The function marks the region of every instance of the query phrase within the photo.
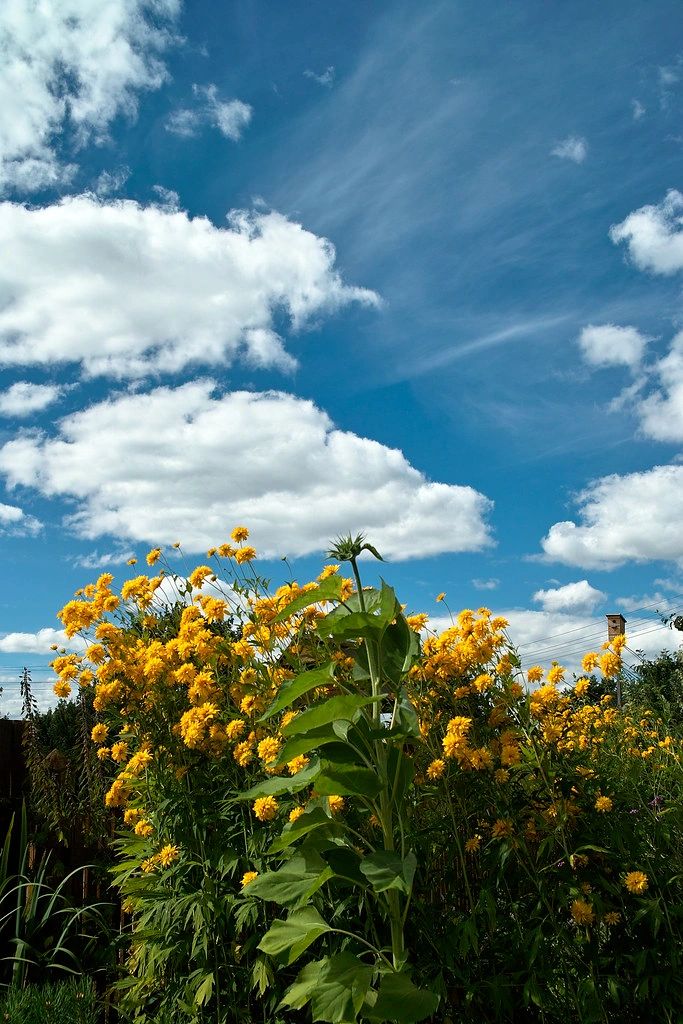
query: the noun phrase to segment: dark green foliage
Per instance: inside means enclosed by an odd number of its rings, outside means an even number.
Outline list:
[[[10,989],[0,1000],[0,1022],[11,1024],[97,1024],[98,1019],[96,994],[92,982],[85,977],[78,980],[30,987],[23,989]]]
[[[679,648],[676,652],[662,651],[658,658],[639,664],[635,669],[635,678],[625,683],[624,696],[628,703],[649,710],[666,724],[671,730],[680,730],[683,726],[683,650]]]

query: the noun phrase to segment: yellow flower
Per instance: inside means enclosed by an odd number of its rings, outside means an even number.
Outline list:
[[[170,844],[166,844],[159,852],[156,856],[159,863],[164,867],[169,867],[179,856],[179,850],[178,846]]]
[[[605,924],[609,926],[613,926],[618,925],[621,921],[621,916],[619,912],[614,911],[610,911],[604,915],[603,919]]]
[[[318,577],[318,580],[322,582],[339,572],[340,566],[335,564],[331,564],[325,566],[322,571]]]
[[[105,740],[108,733],[108,727],[102,723],[98,723],[92,728],[91,737],[92,741],[96,743],[101,743]]]
[[[154,548],[148,552],[146,557],[146,561],[149,566],[153,566],[159,559],[161,555],[161,548]]]
[[[124,811],[124,824],[133,825],[141,819],[142,815],[142,811],[138,808],[129,808]]]
[[[259,872],[255,871],[247,871],[243,876],[241,882],[242,888],[246,887],[258,877]]]
[[[146,838],[150,836],[153,832],[153,826],[148,820],[143,818],[136,822],[134,830],[136,835]]]
[[[111,754],[113,760],[119,762],[125,761],[128,751],[128,744],[123,740],[112,745]]]
[[[240,767],[246,767],[253,759],[253,748],[251,743],[247,740],[237,744],[233,751],[233,758]]]
[[[473,682],[472,685],[478,692],[483,693],[493,686],[493,677],[488,673],[484,673],[476,677]]]
[[[566,670],[557,663],[553,663],[551,668],[547,674],[547,682],[554,685],[562,681]]]
[[[599,655],[595,652],[589,652],[582,658],[582,668],[584,672],[590,673],[599,665]]]
[[[605,678],[613,678],[618,675],[621,669],[621,660],[619,656],[611,651],[606,651],[599,657],[599,666],[602,673]]]
[[[633,871],[626,874],[624,880],[624,884],[628,891],[633,894],[640,895],[646,891],[649,887],[648,876],[644,873],[640,871]]]
[[[465,852],[470,854],[475,853],[479,850],[481,843],[481,838],[479,835],[475,835],[467,840],[465,844]]]
[[[535,665],[530,667],[527,672],[527,678],[529,683],[539,682],[543,679],[544,672],[543,668],[539,665]]]
[[[238,564],[243,564],[256,558],[257,553],[255,547],[247,546],[237,550],[235,554],[235,559]]]
[[[277,800],[271,796],[265,796],[267,797],[257,798],[253,805],[253,810],[257,819],[264,822],[272,820],[277,814],[279,807]]]
[[[446,762],[442,759],[434,759],[426,769],[426,774],[429,779],[435,781],[441,778],[444,774],[446,770]]]
[[[257,746],[258,755],[266,765],[276,760],[282,744],[274,737],[270,736],[263,739]]]
[[[97,750],[96,755],[100,761],[106,760],[110,755],[111,751],[109,747],[101,747]]]
[[[295,806],[291,811],[289,815],[289,821],[292,823],[299,819],[305,812],[304,808],[300,806]]]
[[[492,828],[492,836],[497,839],[510,838],[513,832],[512,821],[509,819],[498,819],[494,824]]]
[[[588,926],[594,923],[594,913],[590,904],[583,899],[577,898],[571,903],[571,914],[575,922],[582,926]]]
[[[418,632],[425,627],[428,620],[428,615],[425,613],[417,613],[406,617],[406,622],[410,629],[416,632]]]
[[[586,678],[580,678],[576,683],[574,687],[574,691],[577,696],[583,696],[588,690],[590,686],[590,681]]]
[[[345,804],[343,797],[336,795],[330,795],[328,798],[328,804],[330,811],[334,814],[340,813],[344,810]]]
[[[595,808],[598,812],[603,813],[610,812],[613,808],[613,801],[609,797],[605,796],[599,796],[595,802]]]
[[[233,719],[226,725],[225,730],[227,736],[229,740],[234,741],[240,737],[246,727],[246,723],[240,719]]]
[[[129,559],[128,559],[126,564],[130,566],[133,566],[137,564],[137,558],[133,557]]]
[[[287,769],[292,776],[306,768],[310,763],[309,759],[304,755],[300,755],[287,762]]]
[[[249,531],[247,527],[243,526],[236,526],[231,533],[231,539],[236,543],[241,543],[247,540],[249,536]]]
[[[510,776],[510,772],[505,768],[498,768],[494,773],[494,777],[495,781],[499,784],[503,784],[508,781]]]
[[[53,691],[58,698],[65,699],[69,697],[71,693],[71,685],[65,680],[60,679],[54,684]]]
[[[446,597],[446,593],[445,592],[441,592],[436,596],[435,601],[438,603],[442,602],[445,598]]]

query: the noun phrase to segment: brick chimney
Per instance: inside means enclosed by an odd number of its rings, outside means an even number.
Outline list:
[[[625,634],[626,630],[626,621],[623,615],[619,613],[606,614],[608,630],[608,640],[611,641],[617,635]]]

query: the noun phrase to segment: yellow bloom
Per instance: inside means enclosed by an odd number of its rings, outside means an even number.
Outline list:
[[[527,678],[529,683],[539,682],[543,679],[544,672],[543,668],[539,665],[535,665],[530,667],[527,672]]]
[[[164,867],[169,867],[179,856],[179,850],[178,846],[170,844],[166,844],[159,852],[156,856],[159,863]]]
[[[129,808],[124,811],[124,823],[128,825],[134,825],[142,816],[142,811],[138,808]]]
[[[605,924],[609,926],[613,926],[618,925],[621,921],[621,916],[619,912],[614,911],[610,911],[604,915],[603,919]]]
[[[446,597],[446,593],[444,592],[440,592],[436,597],[435,599],[437,603],[438,603],[442,602],[445,598]]]
[[[106,739],[108,732],[108,727],[102,723],[98,723],[92,728],[91,737],[92,741],[96,743],[102,743]]]
[[[481,843],[481,837],[478,835],[474,835],[465,842],[465,852],[470,854],[478,851],[480,847]]]
[[[331,564],[325,566],[322,571],[318,577],[318,580],[322,582],[339,572],[340,566],[335,564]]]
[[[571,903],[571,914],[575,922],[582,926],[588,926],[594,923],[594,913],[590,904],[583,899],[577,898]]]
[[[425,627],[429,617],[426,613],[417,613],[406,617],[406,621],[410,629],[416,632],[418,632]]]
[[[110,755],[111,751],[109,747],[101,747],[97,750],[96,755],[100,761],[106,760]]]
[[[582,658],[582,668],[584,672],[590,673],[599,665],[599,655],[595,652],[589,652]]]
[[[287,769],[292,776],[306,768],[310,763],[309,759],[304,755],[300,755],[287,762]]]
[[[328,804],[330,811],[334,814],[341,813],[344,809],[345,805],[345,801],[343,797],[336,795],[328,796]]]
[[[234,556],[238,564],[244,564],[256,558],[257,553],[255,548],[250,546],[245,546],[245,547],[238,549]]]
[[[203,564],[202,566],[197,566],[187,577],[189,584],[194,588],[201,588],[205,580],[209,577],[213,576],[214,572],[212,568]]]
[[[133,566],[137,564],[137,558],[133,557],[129,559],[128,559],[126,564],[130,566]]]
[[[610,812],[613,808],[613,802],[609,797],[605,796],[599,796],[595,802],[595,808],[598,812],[603,813]]]
[[[60,679],[54,684],[53,691],[58,698],[65,699],[69,697],[71,693],[71,686],[66,680]]]
[[[498,819],[494,824],[492,828],[492,836],[497,839],[510,838],[512,835],[513,830],[512,821],[509,819]]]
[[[640,895],[646,891],[649,887],[648,876],[644,873],[640,871],[633,871],[626,874],[624,880],[624,884],[628,891],[633,894]]]
[[[590,681],[586,678],[580,678],[576,683],[574,687],[574,691],[577,696],[583,696],[588,690],[590,686]]]
[[[483,693],[493,686],[493,677],[488,673],[484,673],[476,677],[473,682],[472,685],[478,692]]]
[[[123,741],[112,744],[111,755],[113,760],[119,762],[125,761],[128,751],[128,743]]]
[[[443,776],[446,770],[446,762],[442,759],[434,759],[425,771],[428,778],[434,781],[438,780]]]
[[[304,808],[300,806],[295,806],[291,811],[289,815],[289,821],[292,823],[302,816],[305,812]]]
[[[510,772],[505,768],[498,768],[494,773],[494,777],[495,781],[499,784],[504,784],[509,780],[510,776]]]
[[[277,800],[271,796],[265,796],[267,797],[257,798],[253,805],[253,810],[257,819],[264,822],[272,820],[277,814],[279,807]]]
[[[606,651],[599,657],[599,666],[601,671],[605,678],[613,678],[617,676],[621,669],[621,660],[619,656],[611,651]]]
[[[255,871],[248,871],[244,873],[241,882],[242,888],[246,887],[258,877],[259,872]]]
[[[231,539],[236,543],[241,543],[247,540],[249,536],[249,531],[247,527],[243,526],[236,526],[231,533]]]
[[[261,740],[257,747],[258,755],[265,764],[275,761],[281,748],[281,742],[274,737],[270,736]]]
[[[159,559],[161,555],[161,548],[154,548],[148,552],[146,557],[146,561],[149,566],[153,566]]]
[[[234,719],[226,725],[225,730],[227,737],[230,741],[234,741],[240,737],[246,727],[246,723],[240,719]]]
[[[146,838],[150,836],[153,832],[153,825],[146,819],[143,818],[138,820],[134,829],[136,835]]]
[[[547,682],[554,685],[562,681],[566,670],[557,663],[553,663],[551,668],[547,674]]]

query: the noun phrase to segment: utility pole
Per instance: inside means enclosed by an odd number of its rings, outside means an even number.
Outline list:
[[[624,617],[621,613],[606,614],[608,631],[608,642],[610,642],[617,636],[625,634],[626,630],[626,621]],[[616,698],[617,706],[621,708],[622,704],[621,677],[617,675],[616,684]]]

